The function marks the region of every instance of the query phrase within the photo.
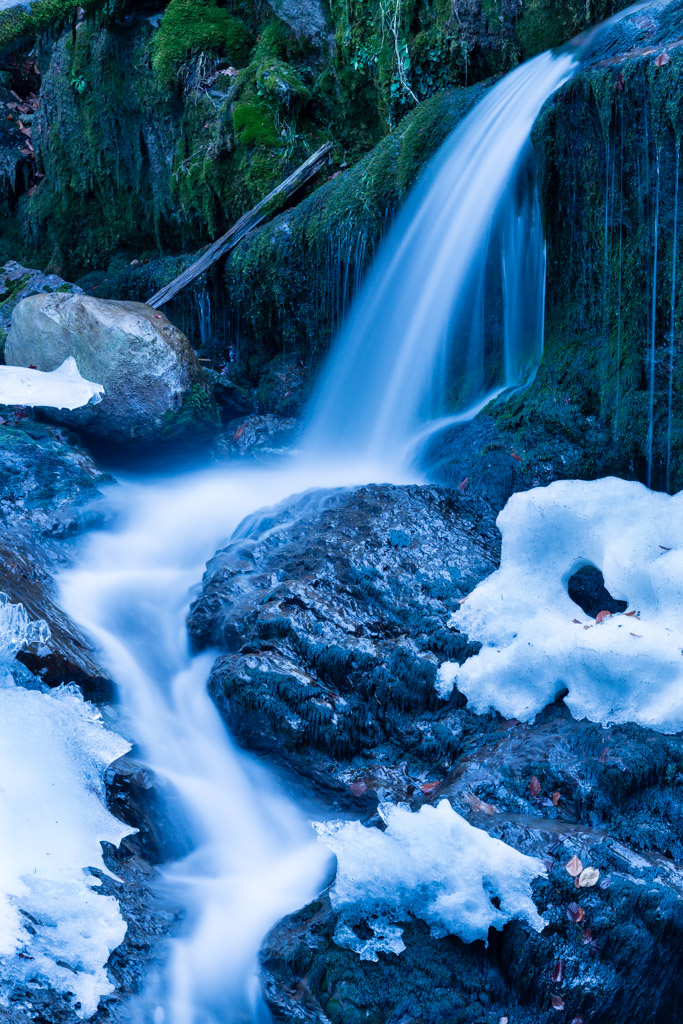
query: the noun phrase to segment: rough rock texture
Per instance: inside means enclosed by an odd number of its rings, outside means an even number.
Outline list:
[[[210,683],[215,700],[239,742],[287,770],[299,797],[313,797],[317,815],[352,814],[372,826],[377,800],[406,802],[414,808],[446,798],[476,826],[547,863],[550,878],[534,883],[535,899],[549,926],[538,936],[516,922],[491,935],[489,945],[431,938],[425,924],[406,913],[403,954],[380,954],[379,963],[364,962],[332,941],[337,919],[326,896],[281,922],[266,939],[261,956],[265,995],[276,1020],[332,1022],[497,1024],[503,1016],[522,1024],[547,1024],[560,1018],[551,998],[563,1001],[567,1020],[583,1019],[584,1024],[618,1024],[630,1018],[661,1024],[683,1021],[677,975],[683,965],[683,811],[683,740],[629,725],[609,728],[573,720],[560,700],[530,726],[470,712],[457,689],[447,703],[435,697],[436,667],[447,659],[462,661],[479,649],[475,640],[446,629],[449,612],[497,562],[498,542],[489,505],[482,498],[437,487],[370,486],[359,489],[308,494],[245,521],[232,543],[209,564],[202,593],[190,612],[190,630],[196,646],[220,649]],[[597,886],[577,889],[565,866],[574,855],[601,872]]]
[[[105,393],[100,404],[68,412],[64,410],[50,411],[50,417],[77,428],[85,433],[111,442],[146,441],[179,435],[187,430],[211,426],[217,419],[217,412],[209,384],[187,340],[163,315],[142,304],[100,300],[88,296],[52,294],[33,296],[21,302],[14,310],[5,350],[5,360],[9,365],[34,366],[40,370],[54,370],[69,356],[74,356],[82,376],[104,385]]]
[[[4,347],[4,342],[11,323],[12,314],[17,304],[23,299],[35,294],[59,292],[63,293],[82,294],[82,289],[65,281],[56,274],[45,274],[41,271],[24,267],[15,261],[8,261],[0,270],[0,341]]]
[[[681,794],[683,747],[680,738],[665,738],[631,726],[608,729],[571,720],[564,708],[552,707],[535,726],[482,721],[481,747],[459,764],[426,799],[432,802],[446,798],[476,826],[547,863],[550,877],[534,884],[535,903],[549,924],[540,935],[514,922],[501,933],[490,932],[488,950],[480,941],[467,946],[453,937],[433,939],[423,923],[406,916],[403,954],[381,954],[379,963],[364,962],[332,941],[337,918],[326,896],[281,922],[269,935],[260,954],[266,995],[276,1020],[330,1022],[446,1022],[496,1024],[505,1017],[520,1024],[548,1024],[556,1020],[580,1020],[587,1024],[618,1024],[629,1019],[676,1024],[683,1019],[677,976],[683,965],[683,896]],[[597,886],[577,889],[565,866],[574,855],[601,872]]]
[[[449,763],[461,744],[460,730],[452,734],[433,716],[437,703],[434,688],[437,665],[445,659],[461,660],[474,650],[465,637],[446,629],[447,618],[462,597],[495,568],[499,541],[487,505],[445,489],[427,487],[398,488],[386,485],[350,491],[313,492],[246,521],[233,542],[209,563],[201,596],[193,606],[188,624],[195,647],[222,649],[211,676],[210,689],[237,739],[309,774],[323,769],[338,775],[337,758],[367,763],[385,746],[398,760],[409,751],[416,763],[433,758]]]
[[[90,645],[56,604],[52,577],[56,564],[65,557],[70,541],[86,530],[102,525],[105,514],[99,488],[108,481],[90,457],[64,429],[36,423],[30,419],[19,419],[13,423],[8,419],[0,427],[0,521],[2,525],[0,544],[0,591],[6,592],[12,601],[22,603],[33,617],[46,619],[53,634],[46,653],[21,655],[21,659],[46,682],[54,684],[73,680],[82,685],[88,697],[102,696],[110,692],[110,685],[97,662]]]

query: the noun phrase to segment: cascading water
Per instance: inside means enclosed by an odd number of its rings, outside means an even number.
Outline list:
[[[519,206],[518,176],[533,124],[546,99],[568,79],[576,62],[574,55],[545,53],[521,67],[494,86],[454,132],[420,180],[394,224],[351,311],[337,343],[322,373],[305,443],[318,452],[359,451],[387,460],[402,452],[422,420],[445,410],[425,409],[425,400],[434,395],[434,370],[452,338],[471,337],[472,309],[486,305],[476,298],[490,258],[489,238],[500,239],[501,221],[504,243],[504,353],[493,373],[474,370],[483,391],[472,393],[466,343],[454,353],[461,366],[455,385],[468,384],[471,404],[499,385],[518,383],[529,368],[529,355],[538,360],[542,338],[542,314],[539,320],[541,278],[544,267],[543,238],[537,206],[527,192]],[[539,275],[530,279],[524,274],[525,266]]]
[[[465,399],[482,404],[492,387],[519,382],[538,360],[542,342],[545,257],[539,209],[524,156],[531,128],[543,103],[572,73],[574,56],[545,54],[500,81],[465,119],[421,181],[397,221],[353,309],[321,381],[302,455],[279,467],[200,470],[175,479],[125,484],[111,496],[125,511],[117,528],[90,537],[80,567],[61,578],[62,603],[71,616],[93,637],[118,686],[123,719],[144,760],[176,789],[184,807],[192,853],[165,873],[187,913],[184,932],[173,942],[168,962],[137,1007],[137,1019],[144,1024],[215,1024],[258,1019],[262,1011],[256,987],[256,954],[267,928],[319,892],[328,863],[305,821],[255,764],[234,749],[206,690],[210,658],[188,653],[185,622],[192,587],[197,585],[207,560],[247,514],[307,488],[350,486],[377,480],[405,482],[396,468],[425,407],[439,359],[445,355],[449,369],[462,358],[462,347],[447,355],[450,338],[473,348],[458,379]],[[503,322],[504,351],[496,350],[493,370],[487,352],[489,267],[497,277],[496,307]],[[353,469],[340,455],[351,452]]]

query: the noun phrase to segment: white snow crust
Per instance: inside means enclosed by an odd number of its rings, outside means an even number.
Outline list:
[[[355,950],[363,959],[376,961],[381,950],[400,953],[405,947],[396,923],[418,917],[426,922],[436,938],[452,933],[466,942],[487,938],[490,927],[500,929],[510,920],[518,917],[540,932],[545,925],[532,900],[530,885],[534,878],[547,874],[542,861],[524,855],[472,825],[454,811],[447,799],[434,806],[425,805],[415,814],[402,805],[382,804],[378,810],[387,830],[364,826],[356,821],[339,820],[315,824],[319,837],[337,856],[337,876],[329,895],[334,908],[342,911],[334,939],[341,945]],[[359,939],[352,926],[362,921],[373,929],[373,938]],[[497,896],[501,904],[497,907],[490,901]]]
[[[50,631],[44,622],[30,622],[22,606],[10,604],[5,595],[0,595],[0,1002],[5,1004],[15,987],[49,988],[69,996],[77,1016],[87,1017],[96,1010],[100,997],[114,991],[105,967],[111,951],[123,940],[126,929],[116,898],[96,893],[100,881],[89,873],[90,866],[107,873],[102,857],[101,841],[117,844],[133,830],[116,820],[104,805],[102,777],[105,767],[130,749],[128,743],[104,727],[99,711],[85,700],[75,685],[44,692],[15,685],[12,675],[12,655],[30,643],[45,643]]]
[[[47,372],[16,366],[0,366],[0,404],[34,407],[48,407],[72,410],[86,405],[99,403],[104,393],[104,386],[86,380],[81,375],[74,357],[69,356],[57,369]]]
[[[651,491],[638,483],[609,478],[596,481],[563,481],[512,496],[497,520],[503,538],[501,568],[478,586],[452,618],[451,625],[484,644],[481,652],[460,667],[448,662],[440,667],[436,689],[445,700],[456,685],[477,713],[495,709],[504,715],[528,722],[567,689],[566,703],[574,716],[607,724],[631,721],[669,733],[683,730],[683,493],[673,496]],[[569,577],[588,564],[601,570],[611,597],[628,602],[628,610],[598,622],[584,613],[568,596]]]

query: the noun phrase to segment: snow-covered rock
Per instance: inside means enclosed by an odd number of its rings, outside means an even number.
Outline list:
[[[386,825],[385,831],[353,821],[334,821],[315,824],[320,838],[337,855],[337,878],[330,892],[332,907],[343,912],[334,937],[338,944],[355,949],[363,959],[377,960],[379,950],[400,953],[404,947],[396,923],[414,918],[424,919],[436,937],[452,933],[466,942],[487,938],[490,927],[500,929],[509,921],[518,917],[540,932],[545,925],[533,902],[530,886],[534,879],[547,873],[542,862],[519,852],[468,823],[445,799],[435,807],[425,805],[416,813],[401,805],[381,804],[378,811]],[[351,926],[362,921],[373,929],[373,939],[360,939]]]
[[[102,385],[84,379],[79,372],[75,359],[69,356],[56,370],[44,372],[35,369],[12,366],[0,366],[0,404],[73,410],[91,404],[96,404],[101,401],[104,390]]]
[[[50,633],[45,623],[31,622],[21,606],[12,605],[0,594],[0,835],[0,1000],[5,1000],[13,988],[48,987],[69,997],[76,1015],[83,1018],[95,1012],[101,997],[114,991],[105,967],[112,950],[122,942],[126,929],[116,898],[96,893],[99,880],[88,872],[91,867],[107,872],[102,856],[102,840],[116,845],[134,830],[114,818],[104,804],[102,776],[106,767],[129,750],[128,743],[104,727],[99,712],[71,685],[47,692],[14,684],[12,655],[27,644],[44,643]]]
[[[218,415],[210,385],[188,340],[165,316],[143,303],[103,300],[85,295],[54,293],[33,295],[19,303],[14,310],[5,348],[5,362],[10,365],[52,371],[71,355],[83,376],[104,386],[104,397],[101,403],[69,411],[50,412],[50,418],[110,442],[148,442],[178,435],[192,429],[217,424]]]
[[[502,537],[501,568],[479,585],[452,618],[451,625],[484,644],[481,652],[461,666],[445,663],[438,672],[437,691],[445,699],[456,684],[477,713],[493,708],[505,716],[530,721],[562,693],[574,717],[605,723],[633,722],[669,733],[683,730],[683,493],[673,496],[651,491],[641,484],[610,478],[591,482],[562,481],[513,496],[497,518]],[[595,566],[604,575],[605,587],[614,598],[628,603],[626,613],[589,618],[569,597],[568,582],[584,566]]]

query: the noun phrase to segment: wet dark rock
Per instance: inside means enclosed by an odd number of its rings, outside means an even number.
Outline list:
[[[68,561],[71,543],[85,531],[105,524],[105,512],[100,489],[108,480],[74,436],[63,429],[39,423],[28,417],[0,425],[0,523],[3,527],[0,542],[0,589],[14,602],[21,602],[33,618],[45,619],[50,626],[52,637],[46,649],[21,652],[20,659],[45,682],[53,686],[72,680],[82,686],[87,696],[100,699],[110,694],[111,687],[88,642],[57,604],[53,578],[56,567]]]
[[[629,602],[613,598],[604,585],[604,577],[601,571],[595,566],[587,565],[577,571],[568,581],[568,593],[571,599],[588,615],[595,618],[604,610],[612,614],[626,612]]]
[[[296,767],[307,777],[321,769],[341,778],[338,760],[358,757],[366,769],[382,747],[389,762],[407,750],[419,758],[447,758],[459,746],[461,729],[449,735],[438,720],[434,684],[438,665],[445,660],[461,660],[479,648],[446,625],[459,600],[496,567],[499,540],[487,504],[444,488],[384,486],[310,493],[246,520],[230,545],[209,563],[201,595],[192,608],[188,625],[195,647],[222,650],[211,675],[210,689],[238,741]]]
[[[380,963],[364,962],[332,941],[338,917],[326,896],[281,922],[266,939],[261,955],[266,997],[276,1020],[411,1022],[480,1021],[495,1024],[504,1016],[523,1024],[543,1024],[559,1018],[550,1001],[554,993],[564,1000],[567,1021],[578,1017],[588,1024],[620,1024],[625,1020],[683,1021],[677,977],[683,965],[683,896],[681,784],[683,780],[683,740],[627,725],[606,729],[588,722],[574,722],[560,703],[544,713],[534,726],[498,722],[496,729],[482,721],[482,742],[428,798],[433,803],[445,798],[475,826],[546,863],[549,877],[534,884],[534,900],[548,924],[540,935],[513,921],[500,933],[490,932],[488,949],[480,941],[467,946],[454,937],[434,939],[422,922],[406,915],[403,954],[380,954]],[[601,872],[597,886],[577,889],[565,866],[574,855]],[[529,782],[534,775],[540,782],[540,793],[532,797]],[[563,964],[561,981],[551,980],[559,961]],[[572,904],[580,907],[580,922],[572,920]]]
[[[278,417],[270,413],[259,415],[251,415],[233,420],[222,435],[217,439],[213,447],[214,454],[220,458],[227,456],[252,457],[260,457],[284,453],[291,448],[298,426],[296,419]]]

